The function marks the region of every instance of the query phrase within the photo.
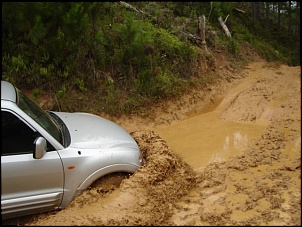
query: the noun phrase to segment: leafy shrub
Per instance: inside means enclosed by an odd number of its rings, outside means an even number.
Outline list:
[[[270,62],[271,61],[278,61],[283,59],[284,62],[283,56],[280,53],[280,52],[273,48],[265,42],[260,40],[252,42],[255,48],[256,48],[259,53],[260,56],[266,60]]]
[[[230,40],[229,38],[227,45],[228,43],[228,48],[229,52],[233,54],[235,56],[237,56],[238,55],[240,51],[240,47],[237,41],[233,38],[231,38]]]
[[[245,41],[249,43],[252,43],[254,39],[253,35],[251,34],[246,26],[242,25],[237,25],[236,28],[233,29],[233,38],[234,38],[239,41]]]

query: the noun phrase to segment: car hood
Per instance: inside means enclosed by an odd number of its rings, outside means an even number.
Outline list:
[[[79,148],[95,149],[100,148],[105,148],[121,146],[122,147],[127,147],[131,148],[138,149],[138,145],[128,132],[120,126],[113,122],[109,120],[103,118],[96,115],[85,113],[76,113],[56,112],[52,112],[60,117],[67,127],[71,136],[71,142],[70,147]]]

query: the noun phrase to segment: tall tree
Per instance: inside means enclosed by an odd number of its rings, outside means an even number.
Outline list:
[[[259,2],[253,2],[251,3],[252,5],[252,17],[254,21],[258,21],[259,20],[259,16],[260,6]]]
[[[288,32],[291,33],[291,32],[292,28],[291,30],[292,24],[292,14],[291,16],[292,11],[291,4],[292,6],[292,1],[288,1],[288,8],[287,6],[288,10],[287,9],[288,13]]]
[[[298,20],[297,27],[297,34],[299,38],[300,36],[300,2],[297,1],[297,22]]]
[[[270,3],[269,2],[265,2],[265,20],[266,28],[269,24],[269,15]]]
[[[272,2],[272,19],[275,19],[275,9],[276,5],[275,2]]]
[[[278,2],[278,19],[277,26],[278,34],[280,32],[281,20],[281,2]]]

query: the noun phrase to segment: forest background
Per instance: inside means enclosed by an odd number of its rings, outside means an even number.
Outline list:
[[[249,60],[244,51],[244,47],[254,48],[264,60],[283,63],[293,66],[300,65],[300,2],[295,1],[273,2],[126,2],[2,2],[2,79],[11,82],[22,90],[28,90],[36,101],[48,94],[54,101],[48,108],[53,110],[90,112],[98,114],[102,112],[117,116],[124,113],[133,114],[140,112],[162,100],[176,98],[185,92],[195,87],[202,87],[215,82],[215,78],[208,72],[218,67],[215,60],[218,52],[223,54],[229,58],[233,67],[240,67]],[[199,19],[202,15],[206,20],[204,41],[200,28]],[[220,16],[232,35],[227,36],[218,20]]]

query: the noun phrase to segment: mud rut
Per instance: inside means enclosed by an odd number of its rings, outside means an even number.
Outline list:
[[[180,155],[176,154],[162,138],[151,129],[160,121],[153,119],[148,121],[141,118],[121,119],[119,123],[129,131],[138,143],[146,160],[146,164],[134,174],[129,176],[119,175],[113,178],[109,178],[90,188],[72,202],[68,208],[58,212],[53,212],[5,221],[20,225],[168,225],[215,225],[301,225],[301,74],[300,67],[274,66],[261,61],[249,65],[232,86],[212,88],[212,97],[220,101],[220,105],[216,104],[215,108],[219,109],[219,118],[228,120],[256,122],[262,120],[269,121],[269,125],[257,139],[250,141],[242,155],[233,157],[226,161],[211,163],[201,170],[194,169],[182,159]],[[165,122],[175,122],[175,115],[169,114]],[[235,86],[243,86],[235,93],[231,93]],[[178,121],[186,115],[176,115]],[[202,113],[201,107],[196,114]],[[163,115],[156,119],[164,119]],[[203,105],[195,101],[196,105]],[[234,94],[229,96],[225,94]]]

